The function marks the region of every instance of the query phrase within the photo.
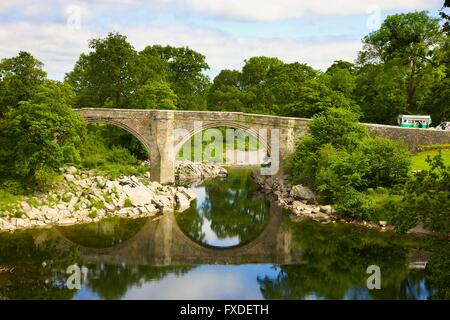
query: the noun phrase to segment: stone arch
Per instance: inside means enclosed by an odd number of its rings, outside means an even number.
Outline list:
[[[258,140],[261,144],[269,156],[271,155],[271,145],[267,142],[267,137],[259,136],[259,132],[253,128],[246,125],[241,122],[233,121],[222,120],[220,121],[213,121],[204,123],[200,128],[193,127],[189,129],[187,135],[183,136],[180,142],[176,143],[174,151],[174,156],[176,156],[184,144],[188,142],[191,138],[200,133],[206,130],[215,128],[224,127],[243,130],[245,132],[249,133],[250,136]],[[270,134],[270,130],[267,130],[267,133]]]
[[[240,257],[260,255],[271,249],[275,249],[276,245],[276,236],[279,232],[281,227],[284,215],[279,212],[271,212],[269,219],[257,237],[249,242],[242,245],[224,248],[205,246],[196,242],[185,234],[181,229],[175,219],[175,212],[165,212],[159,222],[156,232],[164,232],[169,231],[170,244],[167,253],[160,251],[154,258],[158,261],[163,260],[165,253],[169,257],[173,257],[179,260],[178,254],[184,255],[189,254],[187,258],[200,261],[204,263],[210,263],[218,260],[226,260],[233,257]],[[87,247],[79,244],[68,238],[57,228],[51,229],[51,235],[53,239],[58,240],[59,248],[66,249],[76,246],[80,255],[85,258],[88,257],[102,259],[106,262],[111,258],[110,262],[116,261],[116,257],[127,257],[128,254],[132,254],[133,250],[137,250],[144,247],[148,250],[149,236],[154,237],[155,234],[149,234],[149,229],[154,223],[153,218],[148,218],[139,231],[130,238],[123,242],[110,247],[97,248],[93,247]],[[159,223],[166,218],[171,224],[170,230],[164,230],[164,226]],[[164,244],[155,242],[154,245],[162,249]]]
[[[150,150],[151,150],[150,146],[146,141],[144,137],[136,130],[132,127],[123,122],[112,119],[104,119],[88,118],[87,117],[86,122],[90,123],[105,124],[111,125],[122,129],[126,131],[135,137],[144,147],[147,152],[149,160],[150,160]]]

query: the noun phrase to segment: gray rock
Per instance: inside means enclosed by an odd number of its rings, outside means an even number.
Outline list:
[[[173,208],[173,199],[169,198],[170,197],[160,195],[156,195],[152,200],[152,203],[159,209],[166,210],[164,209],[169,209]]]
[[[190,202],[188,198],[185,194],[181,192],[177,192],[175,195],[176,203],[177,201],[177,206],[180,208],[187,208],[190,206]]]
[[[310,203],[314,203],[315,201],[315,196],[314,192],[310,189],[304,186],[300,185],[296,185],[291,188],[290,195],[294,198],[298,200],[306,200]]]
[[[69,166],[71,167],[67,167],[65,170],[66,173],[72,175],[76,174],[78,170],[73,166]]]
[[[75,185],[79,185],[79,184],[78,180],[73,176],[75,175],[69,174],[65,174],[63,175],[64,179],[68,182],[71,182],[75,184]]]
[[[326,205],[319,207],[322,209],[320,210],[328,214],[332,214],[333,210],[331,206],[332,205]]]

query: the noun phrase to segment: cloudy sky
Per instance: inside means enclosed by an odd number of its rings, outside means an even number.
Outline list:
[[[88,51],[87,40],[96,37],[102,37],[113,31],[126,35],[138,51],[151,44],[168,44],[176,46],[188,46],[204,54],[210,66],[207,74],[213,77],[222,69],[241,69],[244,59],[257,55],[275,56],[287,62],[299,61],[320,69],[326,69],[335,59],[354,60],[361,45],[361,38],[377,27],[382,20],[389,14],[419,10],[427,10],[433,15],[437,16],[444,0],[242,0],[55,0],[0,0],[0,58],[15,56],[20,50],[29,51],[44,63],[50,78],[62,80],[65,73],[71,70],[80,53]]]

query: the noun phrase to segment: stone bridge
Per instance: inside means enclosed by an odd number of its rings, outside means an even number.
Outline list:
[[[241,129],[258,139],[270,157],[273,166],[275,155],[279,164],[288,155],[294,151],[296,144],[300,138],[308,134],[308,123],[311,119],[231,112],[155,110],[121,109],[94,108],[84,108],[74,110],[85,118],[87,122],[110,124],[121,128],[132,134],[143,144],[150,156],[150,170],[152,179],[162,183],[173,183],[175,179],[174,174],[175,157],[180,147],[197,133],[210,128],[227,127]],[[427,129],[404,128],[393,126],[370,124],[365,124],[372,135],[387,137],[397,140],[403,140],[411,151],[416,151],[420,145],[450,143],[450,132]],[[278,165],[274,168],[277,172],[282,167]]]
[[[104,248],[87,247],[79,244],[75,238],[64,235],[64,228],[43,230],[39,238],[57,240],[62,248],[69,248],[77,245],[80,258],[84,264],[116,264],[159,266],[177,266],[211,264],[234,264],[257,263],[292,264],[302,263],[302,252],[293,243],[293,237],[291,229],[284,226],[283,221],[290,218],[281,212],[281,208],[272,202],[269,219],[261,233],[254,239],[248,243],[238,246],[227,248],[216,248],[201,245],[190,238],[182,231],[176,221],[174,212],[165,212],[155,220],[151,218],[147,219],[136,234],[118,245]]]

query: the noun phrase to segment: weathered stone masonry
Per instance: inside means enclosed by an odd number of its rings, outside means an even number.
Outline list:
[[[279,133],[280,149],[280,162],[288,155],[294,151],[296,142],[302,137],[308,134],[308,123],[310,119],[251,114],[235,112],[189,111],[154,110],[115,109],[99,108],[84,108],[75,110],[89,122],[110,124],[121,128],[132,134],[142,143],[149,153],[151,166],[150,170],[152,179],[165,184],[174,182],[174,172],[175,156],[180,146],[198,132],[209,128],[226,127],[239,128],[257,137],[261,129],[267,130],[267,135],[259,137],[262,144],[270,154],[272,149],[270,136],[273,129],[277,129]],[[450,144],[450,132],[427,129],[404,128],[393,126],[370,124],[365,124],[372,135],[377,136],[389,137],[395,140],[403,140],[411,151],[416,151],[420,145],[435,144]],[[185,134],[174,141],[174,130],[184,130]]]

